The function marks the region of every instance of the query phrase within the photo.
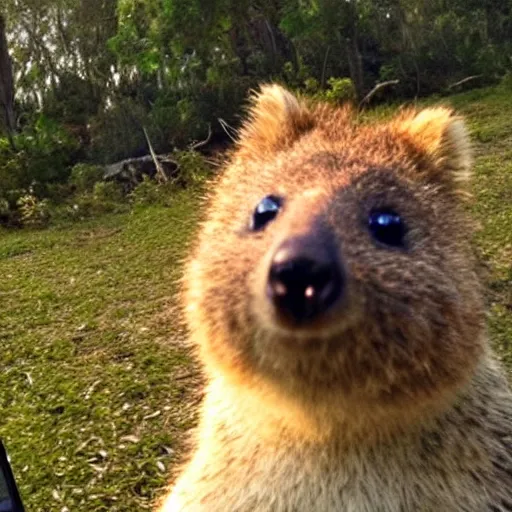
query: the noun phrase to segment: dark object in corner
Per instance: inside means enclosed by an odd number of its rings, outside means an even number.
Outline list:
[[[0,443],[0,512],[24,512],[24,508],[16,484],[7,454],[1,440]]]

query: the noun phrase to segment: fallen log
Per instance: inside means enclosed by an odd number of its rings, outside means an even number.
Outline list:
[[[117,181],[125,183],[131,186],[135,186],[142,180],[144,175],[154,178],[157,174],[157,170],[154,159],[156,159],[161,167],[161,171],[167,177],[171,177],[176,171],[178,167],[171,154],[165,154],[161,155],[147,155],[140,157],[125,159],[105,166],[105,170],[102,178],[107,181]]]

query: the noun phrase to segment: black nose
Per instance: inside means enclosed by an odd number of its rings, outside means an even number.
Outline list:
[[[279,246],[273,257],[268,280],[268,294],[278,312],[294,323],[302,323],[312,320],[325,312],[341,295],[343,287],[343,278],[341,268],[335,252],[326,245],[307,237],[298,237],[287,240]]]

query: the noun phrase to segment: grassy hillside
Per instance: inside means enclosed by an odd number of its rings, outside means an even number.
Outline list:
[[[152,499],[160,492],[180,450],[183,434],[193,422],[197,401],[197,375],[183,345],[178,322],[171,312],[183,254],[192,232],[199,202],[192,192],[176,197],[171,208],[148,208],[132,214],[102,217],[98,220],[36,232],[0,233],[0,436],[7,445],[28,511],[132,511],[149,508]],[[448,101],[468,116],[477,147],[477,157],[474,190],[477,202],[471,207],[480,225],[474,243],[484,267],[488,287],[489,323],[493,340],[512,369],[512,92],[490,89],[452,97]]]

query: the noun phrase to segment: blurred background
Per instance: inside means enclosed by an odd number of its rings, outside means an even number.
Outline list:
[[[20,222],[18,200],[32,187],[35,198],[64,199],[72,191],[61,185],[70,182],[80,189],[82,179],[94,181],[103,170],[80,167],[72,171],[75,164],[104,165],[149,154],[148,138],[157,154],[186,149],[203,140],[202,152],[211,153],[229,141],[229,127],[236,127],[248,89],[263,81],[276,80],[306,94],[337,103],[349,100],[361,102],[370,91],[374,92],[364,103],[407,99],[495,83],[507,74],[512,64],[512,14],[509,0],[265,0],[259,2],[214,0],[3,0],[0,10],[0,108],[2,127],[0,142],[0,218],[5,223]],[[139,176],[156,170],[137,162]],[[167,160],[167,172],[174,164]]]

